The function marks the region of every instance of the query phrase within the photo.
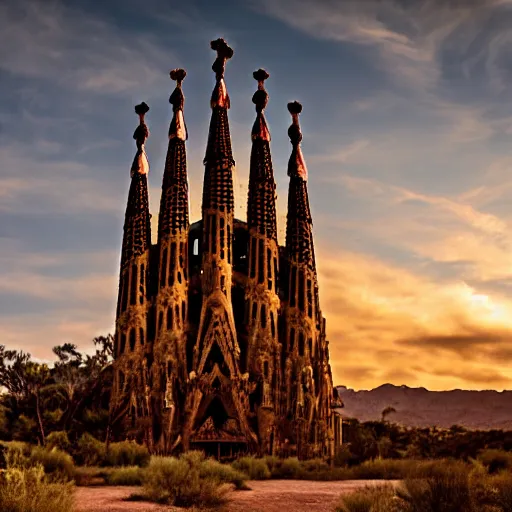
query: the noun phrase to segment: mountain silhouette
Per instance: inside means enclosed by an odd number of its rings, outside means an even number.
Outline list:
[[[397,386],[390,384],[384,384],[374,389],[357,391],[343,386],[336,387],[345,406],[339,410],[343,418],[355,418],[361,421],[381,420],[383,410],[387,407],[393,407],[396,411],[386,416],[388,421],[411,427],[424,427],[437,426],[443,428],[448,428],[455,424],[471,429],[479,429],[486,430],[495,429],[512,430],[512,391],[504,391],[500,392],[492,390],[478,391],[456,389],[448,391],[430,391],[422,387],[418,388],[411,388],[405,385]]]

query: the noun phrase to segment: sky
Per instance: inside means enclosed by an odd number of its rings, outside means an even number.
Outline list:
[[[113,332],[123,220],[135,147],[132,136],[138,121],[132,107],[144,100],[151,108],[146,118],[151,134],[146,145],[150,166],[150,202],[153,221],[157,219],[171,108],[167,100],[174,87],[168,70],[183,66],[188,73],[184,83],[191,217],[194,222],[200,216],[203,164],[210,112],[209,99],[214,84],[212,40],[223,36],[235,51],[227,65],[226,81],[231,100],[230,123],[235,156],[236,216],[245,219],[251,128],[255,115],[251,97],[257,86],[251,73],[262,66],[271,74],[266,84],[270,97],[266,113],[272,136],[272,155],[278,190],[278,229],[283,238],[286,218],[287,162],[291,148],[287,135],[290,118],[285,104],[296,99],[304,105],[301,118],[320,285],[320,303],[326,317],[334,383],[365,390],[387,383],[433,389],[512,389],[512,14],[512,0],[187,0],[104,0],[3,0],[0,4],[0,320],[0,343],[46,361],[55,345],[69,341],[88,351],[94,336]]]

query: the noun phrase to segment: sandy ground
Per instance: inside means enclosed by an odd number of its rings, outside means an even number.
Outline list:
[[[251,491],[233,491],[231,503],[223,509],[228,512],[332,512],[341,495],[369,485],[381,485],[385,481],[351,481],[321,482],[290,480],[270,480],[268,481],[248,481]],[[177,511],[181,509],[142,502],[129,502],[124,500],[133,493],[137,493],[140,489],[136,487],[83,487],[77,488],[76,495],[77,512],[128,512]]]

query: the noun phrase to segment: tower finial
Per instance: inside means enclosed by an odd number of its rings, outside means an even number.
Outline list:
[[[258,81],[258,89],[254,94],[252,100],[256,107],[257,117],[252,129],[251,136],[253,140],[258,139],[270,141],[270,135],[263,112],[268,102],[268,94],[264,86],[264,81],[269,78],[269,74],[263,69],[259,69],[253,73],[254,79]]]
[[[292,123],[288,130],[288,135],[292,144],[293,148],[288,165],[288,176],[297,176],[306,181],[307,179],[307,169],[303,155],[300,146],[302,139],[302,135],[299,122],[299,115],[302,111],[302,106],[298,101],[288,103],[287,107],[292,117]]]
[[[224,81],[224,75],[226,63],[234,54],[233,50],[226,42],[223,38],[220,38],[211,42],[211,48],[217,52],[217,58],[212,66],[212,70],[216,73],[216,85],[213,92],[211,100],[211,107],[213,108],[217,107],[226,108],[226,109],[230,107],[229,97],[227,91]]]
[[[135,106],[135,113],[139,115],[140,122],[134,133],[133,137],[136,142],[137,151],[131,168],[131,178],[136,174],[147,175],[149,171],[149,164],[144,146],[146,140],[149,136],[149,131],[144,119],[145,115],[149,110],[149,106],[144,102]]]
[[[169,129],[169,139],[176,138],[182,140],[187,140],[188,136],[183,114],[183,111],[185,98],[183,94],[181,86],[182,82],[186,76],[186,70],[179,68],[170,71],[170,78],[176,81],[176,87],[169,99],[169,101],[172,105],[174,114]]]

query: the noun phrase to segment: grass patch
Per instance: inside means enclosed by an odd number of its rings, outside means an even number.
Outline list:
[[[148,465],[150,458],[149,450],[144,446],[138,444],[133,441],[122,441],[124,442],[111,443],[104,459],[104,465],[109,466],[138,466],[142,467]]]
[[[398,498],[396,497],[394,488],[389,485],[384,485],[372,487],[368,486],[360,491],[343,496],[339,504],[336,508],[336,512],[405,512],[404,508],[399,508]]]
[[[74,486],[72,482],[52,482],[45,473],[41,464],[33,467],[18,467],[10,466],[0,473],[0,510],[7,512],[70,512],[73,508],[74,498],[73,494]]]
[[[125,467],[109,468],[110,470],[106,472],[106,476],[105,480],[107,485],[118,486],[141,486],[143,483],[144,473],[144,469],[137,466],[127,466]]]
[[[271,475],[271,472],[268,465],[266,460],[264,459],[247,456],[241,458],[237,460],[232,463],[233,468],[245,474],[249,479],[254,480],[263,480],[270,479]]]

